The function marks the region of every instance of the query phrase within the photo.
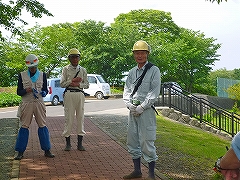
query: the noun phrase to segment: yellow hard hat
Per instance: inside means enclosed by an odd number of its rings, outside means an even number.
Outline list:
[[[38,65],[39,61],[36,55],[32,54],[28,54],[30,55],[27,55],[25,59],[25,64],[26,62],[27,67],[33,67]]]
[[[69,50],[68,55],[68,56],[73,55],[79,55],[80,57],[80,52],[77,50],[79,49],[73,48]]]
[[[133,46],[133,47],[132,51],[143,50],[145,50],[149,52],[150,54],[150,47],[147,42],[143,41],[144,40],[140,40],[136,42]]]

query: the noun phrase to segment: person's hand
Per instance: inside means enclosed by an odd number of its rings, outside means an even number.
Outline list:
[[[130,103],[129,104],[128,102],[127,107],[130,111],[130,114],[135,115],[136,113],[136,107],[138,107]]]
[[[82,78],[80,77],[75,77],[77,78],[73,78],[72,81],[73,82],[78,82],[78,83],[82,82]]]
[[[240,178],[240,173],[239,169],[235,169],[231,170],[232,169],[228,170],[221,170],[221,174],[225,177],[225,180],[239,180]]]
[[[27,93],[33,92],[33,89],[30,87],[29,87],[25,89]]]
[[[138,105],[136,108],[136,113],[139,115],[143,113],[144,109],[141,105]]]
[[[45,97],[47,95],[46,91],[42,91],[39,93],[43,96],[41,97]]]
[[[141,115],[143,113],[144,109],[141,105],[138,105],[135,110],[132,114],[134,115],[132,116],[136,116],[136,117]]]
[[[132,104],[131,103],[128,107],[128,108],[131,112],[135,112],[136,108],[136,106]]]
[[[74,87],[78,87],[79,86],[79,82],[72,82],[71,81],[70,86]]]

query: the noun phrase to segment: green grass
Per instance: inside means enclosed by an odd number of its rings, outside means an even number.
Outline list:
[[[189,167],[196,167],[200,168],[205,169],[211,173],[212,173],[212,179],[222,179],[218,175],[214,173],[212,169],[215,162],[218,158],[226,153],[226,146],[230,146],[231,141],[216,135],[212,133],[208,132],[183,124],[165,118],[157,115],[157,138],[156,143],[155,141],[156,146],[163,146],[173,152],[182,154],[186,155],[183,157],[190,157],[185,159],[178,159],[183,163],[187,162]]]
[[[111,94],[123,94],[123,88],[111,87]]]
[[[158,116],[157,119],[157,127],[158,125],[157,134],[160,135],[162,139],[163,138],[169,139],[169,141],[165,141],[165,143],[168,147],[188,153],[197,157],[206,157],[215,159],[216,155],[218,157],[225,153],[226,151],[225,146],[229,146],[230,142],[214,134],[182,124],[167,120],[162,117]],[[171,139],[167,138],[171,136]],[[171,142],[175,142],[174,144]]]

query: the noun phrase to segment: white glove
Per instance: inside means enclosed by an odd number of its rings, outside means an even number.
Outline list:
[[[129,104],[128,102],[127,107],[130,111],[130,114],[136,114],[136,107],[138,107],[130,103]]]
[[[127,107],[130,111],[135,111],[135,110],[137,106],[134,105],[130,103],[129,104],[128,102]]]
[[[137,112],[135,113],[139,115],[143,113],[144,109],[141,105],[138,105],[135,110]]]

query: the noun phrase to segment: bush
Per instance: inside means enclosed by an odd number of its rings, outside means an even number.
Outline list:
[[[21,100],[21,97],[14,93],[12,93],[0,92],[0,107],[5,107],[18,106]]]

